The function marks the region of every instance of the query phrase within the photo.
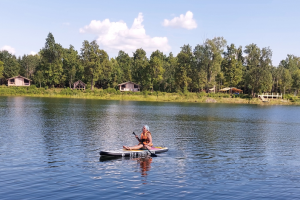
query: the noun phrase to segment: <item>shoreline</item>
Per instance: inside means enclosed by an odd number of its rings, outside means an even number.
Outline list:
[[[58,98],[81,99],[91,99],[108,100],[131,101],[138,101],[161,102],[189,103],[210,103],[236,104],[242,104],[265,105],[300,105],[300,102],[292,102],[287,100],[279,99],[273,99],[268,102],[264,102],[256,98],[245,98],[225,96],[226,97],[218,96],[218,93],[214,94],[207,94],[207,96],[198,95],[201,93],[190,93],[186,94],[174,93],[167,93],[145,94],[141,93],[137,94],[127,93],[121,93],[113,94],[102,92],[104,93],[98,92],[104,90],[100,90],[92,94],[86,92],[80,91],[75,94],[62,94],[64,89],[48,89],[47,93],[42,93],[37,94],[31,93],[29,94],[16,92],[12,94],[7,94],[3,93],[0,88],[0,96],[13,97],[18,97],[16,96],[25,97],[31,97]]]

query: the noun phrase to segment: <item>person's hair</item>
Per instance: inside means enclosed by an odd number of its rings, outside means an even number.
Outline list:
[[[149,131],[150,131],[149,128],[149,126],[147,125],[142,126],[144,127]]]

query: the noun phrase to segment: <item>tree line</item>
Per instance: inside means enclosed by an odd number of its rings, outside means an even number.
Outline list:
[[[171,52],[167,55],[158,50],[151,53],[150,57],[147,57],[146,52],[141,48],[136,50],[131,56],[120,49],[117,57],[110,58],[106,51],[100,48],[96,41],[83,41],[80,52],[76,51],[72,45],[67,48],[63,48],[60,44],[55,42],[53,34],[49,33],[46,39],[45,46],[35,55],[25,55],[18,58],[5,50],[0,51],[0,78],[3,85],[7,78],[19,75],[24,76],[32,80],[34,84],[40,87],[71,87],[75,81],[80,80],[88,84],[92,91],[94,87],[101,88],[117,88],[118,84],[129,81],[135,82],[141,86],[142,90],[146,90],[166,92],[195,92],[206,91],[210,88],[215,87],[220,89],[224,87],[236,87],[241,89],[246,93],[251,94],[263,92],[292,92],[297,93],[300,88],[300,57],[289,55],[276,66],[272,66],[272,50],[268,47],[260,48],[254,43],[248,45],[243,48],[240,46],[238,47],[233,44],[227,45],[227,41],[222,37],[216,37],[212,39],[207,39],[203,44],[199,44],[192,48],[189,44],[181,46],[181,50],[175,57]]]

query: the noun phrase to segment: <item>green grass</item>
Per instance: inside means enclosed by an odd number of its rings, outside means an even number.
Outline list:
[[[83,90],[73,90],[69,88],[58,88],[48,89],[48,87],[44,88],[37,88],[36,86],[24,87],[9,87],[2,85],[4,86],[0,86],[0,96],[22,96],[45,97],[70,98],[102,99],[111,100],[141,101],[149,101],[172,102],[196,102],[201,103],[217,101],[219,103],[227,103],[250,104],[266,104],[256,98],[252,98],[247,95],[232,95],[221,93],[207,93],[203,92],[199,93],[182,92],[176,93],[169,93],[156,91],[154,92],[145,91],[139,92],[121,92],[112,88],[105,89]],[[300,104],[300,100],[298,97],[294,97],[288,96],[289,100],[288,102],[284,102],[280,100],[274,100],[269,102],[270,105],[275,104]]]

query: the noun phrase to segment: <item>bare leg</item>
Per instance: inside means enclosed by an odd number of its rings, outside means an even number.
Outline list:
[[[125,148],[127,150],[137,150],[143,147],[143,145],[141,144],[138,145],[130,147],[124,146],[122,147]]]
[[[143,149],[144,149],[148,148],[146,149],[151,150],[151,146],[145,145],[144,144]]]

